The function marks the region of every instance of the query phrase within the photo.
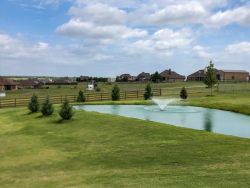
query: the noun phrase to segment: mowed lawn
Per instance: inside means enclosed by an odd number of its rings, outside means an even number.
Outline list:
[[[0,109],[0,187],[37,187],[109,187],[192,187],[237,187],[250,187],[250,140],[187,129],[139,120],[83,111],[77,111],[72,121],[60,122],[57,113],[48,118],[41,117],[40,113],[29,115],[25,108],[17,108],[15,109]]]

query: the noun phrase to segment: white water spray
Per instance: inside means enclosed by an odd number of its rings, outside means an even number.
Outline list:
[[[161,111],[162,110],[163,111],[169,104],[177,100],[175,99],[166,99],[152,98],[152,101],[156,104],[157,104]]]

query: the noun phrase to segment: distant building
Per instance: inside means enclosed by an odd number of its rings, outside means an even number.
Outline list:
[[[226,81],[249,81],[249,72],[242,70],[221,70],[221,80]]]
[[[90,77],[89,79],[89,76],[81,76],[76,79],[78,83],[79,82],[85,82],[89,81]]]
[[[117,80],[118,82],[120,81],[123,82],[121,81],[126,82],[135,81],[136,79],[136,77],[134,76],[129,75],[131,74],[123,74],[119,76],[116,78],[116,82]]]
[[[138,81],[150,81],[151,79],[151,77],[150,73],[147,73],[143,72],[139,74],[136,79]]]
[[[63,77],[55,79],[53,83],[48,83],[46,84],[53,85],[77,85],[77,83],[75,79],[74,78],[66,77]]]
[[[166,70],[160,73],[161,77],[162,77],[162,81],[183,81],[185,80],[185,76],[183,75],[181,75],[177,73],[176,72],[171,70],[172,69],[167,69],[169,70]]]
[[[44,84],[45,86],[44,82],[42,82],[37,79],[29,79],[27,80],[21,80],[18,88],[27,89],[36,89],[41,88]]]
[[[216,76],[218,80],[225,81],[249,81],[249,72],[242,70],[221,70],[215,69]],[[192,74],[187,77],[187,81],[203,81],[205,77],[206,70],[205,69],[203,70],[199,70]]]
[[[116,81],[116,78],[108,78],[107,82],[108,80],[108,83],[112,83]]]
[[[13,80],[2,77],[0,77],[0,91],[12,90],[16,90],[18,89],[17,85],[18,87],[18,83],[13,81]]]
[[[206,71],[206,69],[203,69],[199,70],[187,76],[187,81],[203,81],[205,77]],[[217,69],[215,69],[215,73],[218,80],[221,80],[221,71]]]

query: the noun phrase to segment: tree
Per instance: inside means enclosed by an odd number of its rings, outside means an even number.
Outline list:
[[[86,100],[86,98],[83,92],[83,91],[80,90],[78,94],[77,101],[78,102],[85,102]]]
[[[115,85],[112,90],[112,99],[113,101],[117,101],[120,100],[120,88],[116,85]]]
[[[150,83],[149,85],[148,83],[145,89],[144,98],[146,100],[150,99],[153,95],[151,87]]]
[[[32,94],[34,95],[32,96],[29,104],[28,105],[29,110],[33,113],[40,111],[39,110],[39,103],[38,98],[36,94]]]
[[[53,105],[50,101],[49,97],[48,95],[45,101],[42,105],[42,107],[41,111],[44,116],[48,116],[53,114],[54,110]]]
[[[180,98],[183,99],[187,99],[188,96],[187,91],[185,87],[183,87],[180,92]]]
[[[156,71],[155,73],[151,75],[151,80],[156,83],[160,82],[162,79],[161,75],[157,72],[159,71]]]
[[[216,74],[215,71],[214,66],[211,60],[209,64],[206,68],[206,72],[205,75],[204,82],[211,90],[211,97],[212,95],[213,87],[217,82]]]
[[[62,119],[66,120],[70,120],[73,116],[73,111],[72,107],[69,103],[68,99],[66,98],[65,98],[63,103],[61,107],[61,109],[59,113],[59,115],[60,115]]]

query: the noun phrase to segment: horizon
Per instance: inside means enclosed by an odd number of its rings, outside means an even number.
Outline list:
[[[133,0],[124,1],[100,0],[8,0],[0,2],[0,76],[30,76],[63,77],[67,76],[74,77],[84,75],[100,77],[114,77],[126,73],[137,75],[141,72],[153,73],[156,71],[161,72],[170,68],[178,73],[186,76],[206,67],[211,59],[217,69],[242,70],[250,71],[250,1],[246,0],[235,1],[231,0],[181,0],[177,1],[169,0],[145,0],[141,1]]]

